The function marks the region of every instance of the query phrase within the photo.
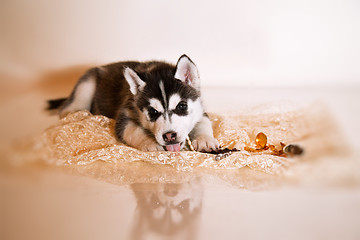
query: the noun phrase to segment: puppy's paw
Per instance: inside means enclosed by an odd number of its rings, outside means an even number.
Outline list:
[[[149,152],[160,151],[164,151],[164,148],[156,142],[154,141],[146,141],[144,142],[139,146],[136,148],[142,151]]]
[[[219,148],[219,144],[217,140],[214,137],[206,135],[201,135],[197,137],[192,142],[192,144],[195,150],[197,151],[206,152],[210,152]]]

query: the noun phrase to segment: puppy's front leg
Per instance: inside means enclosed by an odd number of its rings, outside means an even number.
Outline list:
[[[144,129],[129,119],[126,124],[122,127],[122,129],[117,128],[117,134],[120,139],[128,145],[140,150],[145,151],[159,151],[164,150],[162,146],[158,144],[154,138],[148,134],[146,132]]]
[[[212,124],[210,120],[207,115],[204,115],[201,119],[196,125],[192,132],[191,131],[190,136],[193,140],[192,143],[196,151],[211,152],[209,151],[215,150],[219,148],[219,144],[217,140],[214,138],[213,133]]]

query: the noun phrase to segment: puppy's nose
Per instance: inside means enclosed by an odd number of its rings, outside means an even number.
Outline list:
[[[172,142],[176,140],[177,134],[176,132],[168,132],[164,134],[163,133],[163,138],[166,143]]]

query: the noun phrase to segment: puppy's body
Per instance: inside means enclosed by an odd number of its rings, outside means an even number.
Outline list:
[[[163,62],[119,62],[91,69],[80,78],[71,94],[59,107],[61,117],[73,111],[87,110],[93,113],[107,116],[116,120],[115,133],[119,140],[133,147],[146,151],[166,150],[171,151],[178,151],[184,146],[186,138],[189,135],[196,150],[203,151],[215,150],[219,145],[214,138],[211,123],[203,109],[200,97],[200,81],[196,65],[184,54],[179,60],[176,66]],[[54,108],[58,107],[55,103]]]

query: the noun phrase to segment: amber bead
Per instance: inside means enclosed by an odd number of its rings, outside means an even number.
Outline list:
[[[267,142],[267,136],[262,132],[261,132],[257,134],[256,137],[255,141],[256,143],[257,148],[261,148],[262,149],[266,146]]]

